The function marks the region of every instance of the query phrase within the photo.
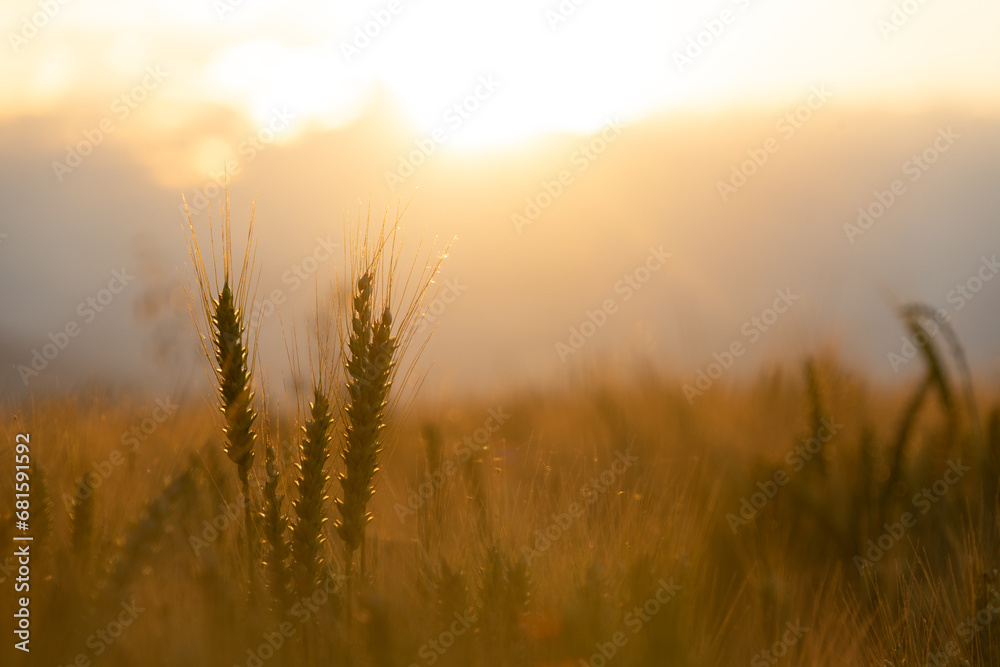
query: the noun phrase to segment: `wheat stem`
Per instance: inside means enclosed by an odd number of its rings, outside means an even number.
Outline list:
[[[291,580],[287,566],[290,550],[285,540],[288,524],[288,520],[283,511],[284,497],[278,494],[280,478],[275,462],[276,456],[274,450],[268,442],[265,449],[265,462],[266,480],[263,491],[264,499],[264,510],[262,517],[265,538],[268,548],[265,563],[272,606],[275,612],[287,610],[291,605]]]

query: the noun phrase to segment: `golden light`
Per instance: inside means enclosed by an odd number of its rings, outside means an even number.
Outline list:
[[[998,94],[1000,5],[983,9],[971,0],[923,6],[903,19],[898,33],[883,34],[888,8],[848,6],[827,0],[809,5],[732,0],[716,7],[635,0],[619,3],[573,0],[513,0],[500,6],[463,3],[456,0],[378,0],[339,8],[317,0],[280,8],[242,0],[168,2],[152,0],[125,7],[108,0],[67,5],[34,28],[37,5],[23,1],[0,10],[1,31],[19,41],[12,57],[0,63],[0,83],[5,91],[2,116],[61,111],[64,101],[87,93],[99,107],[132,84],[145,65],[160,63],[172,73],[169,83],[156,92],[173,116],[152,110],[132,120],[151,135],[179,124],[178,117],[196,122],[206,108],[229,108],[264,128],[279,107],[293,111],[296,123],[279,140],[292,141],[308,127],[336,128],[357,120],[377,94],[388,94],[417,138],[439,131],[446,149],[466,151],[525,142],[548,132],[592,133],[617,115],[635,118],[665,110],[782,105],[797,100],[811,85],[825,83],[841,100],[863,104],[881,96],[933,103],[942,94],[997,106]],[[947,47],[958,34],[980,46],[964,52]],[[960,17],[974,5],[978,18],[972,26]]]

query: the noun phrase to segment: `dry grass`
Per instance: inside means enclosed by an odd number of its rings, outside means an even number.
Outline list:
[[[735,536],[724,518],[777,470],[811,424],[807,382],[791,369],[688,408],[675,383],[662,380],[642,388],[600,382],[563,394],[512,400],[502,408],[512,416],[486,446],[481,501],[476,501],[459,472],[446,478],[441,537],[434,545],[421,545],[418,520],[401,523],[391,508],[421,482],[427,456],[419,434],[428,419],[440,425],[445,460],[461,465],[452,445],[480,426],[491,405],[452,405],[423,410],[399,426],[400,443],[371,506],[369,582],[354,631],[356,664],[426,664],[429,647],[463,610],[475,615],[467,635],[439,657],[441,665],[576,664],[621,629],[630,640],[615,660],[624,665],[660,664],[661,656],[689,665],[744,664],[781,637],[786,621],[810,628],[785,659],[790,664],[927,664],[930,655],[955,640],[969,664],[986,665],[996,636],[991,619],[968,644],[961,623],[989,602],[998,536],[995,503],[983,499],[995,482],[999,427],[993,425],[989,451],[975,451],[964,419],[952,454],[972,467],[869,571],[859,574],[847,545],[864,545],[884,532],[876,523],[857,520],[861,484],[870,476],[877,489],[886,481],[905,396],[878,391],[826,365],[817,370],[826,412],[844,428],[828,445],[828,474],[808,464]],[[102,657],[105,664],[244,664],[279,620],[246,599],[237,520],[197,551],[190,545],[220,513],[219,504],[236,500],[241,491],[215,444],[202,445],[215,429],[212,413],[196,401],[187,405],[138,452],[135,471],[118,468],[93,495],[91,560],[94,576],[82,581],[60,562],[75,560],[70,517],[62,505],[55,506],[49,559],[34,566],[52,577],[37,584],[39,639],[51,647],[53,664],[65,664],[81,651],[94,658],[85,639],[112,620],[100,599],[136,600],[149,609]],[[101,461],[146,406],[96,397],[87,403],[47,402],[19,413],[19,421],[49,445],[37,454],[53,489],[68,489],[93,458]],[[942,412],[926,409],[912,425],[898,491],[885,512],[893,522],[912,505],[910,498],[945,472],[930,465],[950,423]],[[598,494],[578,519],[520,569],[543,532],[584,497],[580,488],[612,467],[622,423],[636,463]],[[302,662],[295,636],[268,664],[318,664],[343,657],[345,632],[342,610],[330,601],[310,619],[329,642],[312,647],[313,659]],[[661,578],[683,585],[682,591],[634,635],[626,615],[654,595]],[[190,470],[191,486],[181,500],[159,503],[165,476]],[[337,542],[325,543],[322,554],[336,574],[346,570]],[[368,633],[389,627],[389,639],[373,643]],[[276,442],[296,437],[290,426],[271,435]],[[484,535],[479,526],[482,511],[494,527]],[[60,615],[70,603],[79,613]],[[297,629],[299,617],[284,613]]]

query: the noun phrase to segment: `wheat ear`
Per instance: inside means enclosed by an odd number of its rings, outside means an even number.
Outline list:
[[[327,487],[329,479],[326,468],[330,450],[332,415],[329,400],[318,384],[314,390],[314,399],[311,404],[309,417],[302,429],[301,456],[299,461],[297,485],[298,497],[294,504],[297,520],[293,530],[292,551],[295,564],[296,589],[299,595],[310,595],[319,583],[319,574],[323,566],[324,528],[326,517]]]
[[[255,577],[255,547],[257,543],[256,528],[253,514],[249,478],[254,458],[255,435],[252,427],[257,416],[253,406],[254,394],[251,389],[247,350],[243,343],[245,331],[241,313],[236,309],[227,275],[222,291],[215,303],[215,312],[213,317],[215,350],[219,371],[219,385],[222,410],[225,416],[226,454],[236,466],[244,503],[244,519],[246,534],[248,580],[253,588]]]
[[[348,234],[344,287],[345,301],[337,300],[337,332],[345,358],[330,376],[339,378],[335,385],[347,387],[337,397],[344,427],[342,453],[344,470],[337,476],[343,495],[335,501],[339,514],[335,527],[344,545],[347,621],[351,622],[354,553],[360,548],[361,575],[365,574],[365,530],[372,517],[368,510],[384,445],[390,441],[385,432],[389,414],[400,410],[398,394],[389,402],[390,387],[398,370],[398,362],[413,340],[418,319],[423,313],[423,298],[446,253],[433,257],[420,269],[416,257],[408,273],[400,270],[397,226],[387,233],[387,217],[383,218],[381,229],[370,237],[370,213],[363,230],[360,224],[356,235]],[[407,384],[412,366],[402,376],[402,385]]]
[[[258,541],[249,480],[254,460],[255,431],[254,426],[257,416],[254,406],[249,348],[250,339],[243,309],[252,287],[254,247],[253,236],[253,210],[247,232],[247,246],[239,274],[234,274],[230,209],[227,195],[221,223],[223,279],[222,288],[218,289],[218,274],[214,249],[214,235],[211,236],[214,280],[210,280],[194,227],[189,214],[189,248],[198,292],[196,297],[189,289],[188,298],[201,338],[202,348],[213,368],[213,374],[219,388],[220,407],[224,416],[225,453],[236,466],[243,497],[247,575],[251,597],[256,589],[256,553]]]
[[[389,308],[385,307],[380,318],[373,322],[372,305],[372,278],[370,272],[365,272],[358,280],[353,300],[352,326],[348,344],[349,358],[346,363],[348,378],[348,404],[346,408],[346,445],[343,451],[345,472],[338,476],[344,498],[335,501],[340,515],[336,528],[345,546],[346,571],[349,579],[353,568],[353,553],[363,544],[365,527],[371,518],[366,507],[374,492],[373,479],[378,469],[378,457],[381,450],[379,437],[385,425],[384,417],[396,342],[391,333],[392,318]]]
[[[255,436],[252,427],[257,416],[252,405],[254,395],[250,388],[250,377],[247,351],[243,344],[244,328],[241,313],[236,309],[227,277],[220,295],[215,304],[214,326],[216,359],[219,365],[221,402],[226,423],[224,427],[226,438],[225,453],[237,467],[240,483],[247,497],[249,474],[253,464]]]

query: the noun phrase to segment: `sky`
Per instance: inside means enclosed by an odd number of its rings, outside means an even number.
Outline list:
[[[196,224],[205,225],[228,177],[237,220],[246,220],[255,197],[262,269],[258,316],[276,292],[284,300],[280,314],[261,318],[269,365],[282,365],[284,327],[305,317],[334,261],[314,256],[359,211],[405,205],[408,233],[454,244],[437,286],[457,297],[435,306],[431,384],[450,391],[557,376],[583,360],[631,358],[667,368],[688,383],[736,342],[749,346],[731,375],[745,374],[791,351],[798,357],[831,345],[855,365],[889,381],[912,375],[915,364],[892,364],[890,353],[902,346],[895,308],[917,299],[947,309],[983,377],[1000,378],[1000,352],[992,315],[1000,304],[1000,281],[984,283],[971,300],[954,296],[1000,248],[995,218],[1000,138],[1000,3],[981,1],[811,2],[732,0],[725,2],[508,2],[494,5],[426,0],[350,3],[215,0],[151,1],[15,1],[0,6],[0,276],[5,284],[0,342],[5,388],[20,390],[104,374],[138,383],[153,375],[152,348],[168,360],[175,347],[194,368],[184,298],[183,195]],[[26,384],[17,370],[57,332],[75,321],[84,329],[68,349]],[[139,277],[91,323],[77,308],[124,268]],[[751,322],[789,288],[803,295],[766,333]],[[578,351],[569,344],[610,298],[615,308]],[[641,289],[621,288],[643,265],[652,273]],[[646,262],[659,248],[670,256],[654,272]],[[884,206],[886,212],[861,223],[860,214]],[[317,269],[296,274],[311,255]]]
[[[440,123],[447,110],[473,94],[484,76],[495,82],[496,91],[469,122],[448,137],[450,146],[509,145],[549,131],[583,132],[596,130],[615,114],[638,118],[656,111],[776,105],[792,101],[811,85],[823,83],[852,104],[913,109],[947,100],[994,111],[1000,99],[1000,5],[985,0],[880,2],[741,0],[708,3],[577,0],[485,4],[440,0],[405,0],[349,3],[309,2],[270,3],[252,0],[113,1],[109,0],[36,2],[17,0],[0,7],[0,30],[8,42],[0,60],[1,118],[63,112],[81,100],[110,109],[116,99],[143,84],[149,67],[163,74],[136,104],[133,133],[185,138],[184,171],[195,168],[205,175],[227,150],[230,138],[203,126],[209,109],[230,109],[261,129],[282,108],[296,117],[281,139],[287,142],[314,127],[340,127],[359,117],[374,96],[384,93],[397,103],[404,120],[425,133]]]

